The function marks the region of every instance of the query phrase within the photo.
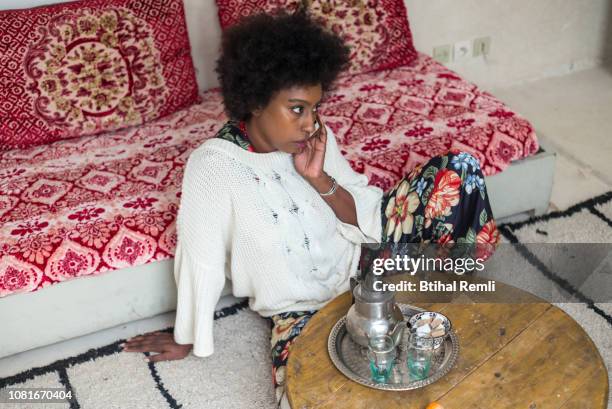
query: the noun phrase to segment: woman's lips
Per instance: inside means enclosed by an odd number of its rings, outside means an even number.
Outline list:
[[[307,143],[311,138],[314,134],[314,133],[308,136],[304,139],[300,141],[291,142],[298,146],[298,148],[305,148]]]

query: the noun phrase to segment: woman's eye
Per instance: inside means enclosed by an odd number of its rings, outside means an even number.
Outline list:
[[[304,110],[305,109],[301,106],[296,106],[291,108],[292,111],[297,114],[302,114]],[[318,105],[313,108],[313,112],[317,113],[320,106],[319,107]]]

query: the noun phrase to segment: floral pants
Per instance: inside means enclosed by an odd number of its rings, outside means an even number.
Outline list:
[[[478,244],[496,246],[499,240],[499,234],[492,213],[479,161],[468,153],[458,152],[432,158],[425,164],[416,167],[391,190],[384,195],[381,206],[383,230],[382,243],[430,243],[446,244],[453,243]]]
[[[381,209],[383,233],[380,243],[433,243],[444,244],[463,243],[489,246],[492,253],[499,240],[499,234],[491,210],[482,173],[477,159],[467,153],[459,152],[452,152],[446,155],[434,157],[425,164],[416,167],[383,196]],[[299,311],[279,314],[268,318],[271,326],[272,372],[277,401],[279,406],[285,392],[285,372],[291,344],[316,311]]]
[[[309,320],[318,311],[313,310],[309,311],[301,311],[281,313],[268,318],[272,329],[271,337],[272,375],[274,384],[277,404],[280,406],[285,392],[285,384],[286,368],[290,347],[293,341],[299,334]]]

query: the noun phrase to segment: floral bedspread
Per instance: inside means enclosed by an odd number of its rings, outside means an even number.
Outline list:
[[[538,142],[532,125],[526,120],[488,92],[484,91],[424,54],[419,53],[419,58],[410,65],[382,71],[344,78],[335,91],[328,94],[320,112],[337,137],[343,152],[355,170],[368,175],[370,183],[387,190],[407,172],[432,157],[453,150],[469,152],[479,160],[484,174],[488,176],[501,172],[513,161],[532,155],[538,150]]]
[[[23,292],[29,292],[64,281],[173,257],[176,241],[175,219],[180,200],[183,169],[189,154],[208,138],[213,137],[226,120],[219,88],[204,92],[203,102],[147,124],[110,133],[59,141],[46,145],[0,153],[0,297]],[[326,96],[320,111],[324,122],[333,129],[343,152],[355,170],[367,174],[371,183],[387,190],[406,172],[433,156],[452,150],[467,151],[479,159],[485,175],[491,175],[501,171],[513,161],[536,153],[538,146],[533,127],[524,119],[495,98],[423,54],[411,65],[385,71],[344,77]]]

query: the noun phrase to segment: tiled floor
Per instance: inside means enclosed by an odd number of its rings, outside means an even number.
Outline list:
[[[576,203],[612,189],[612,70],[600,67],[561,77],[551,78],[508,88],[490,90],[493,94],[530,120],[535,127],[538,136],[555,149],[558,153],[551,201],[551,209],[562,210]]]
[[[503,89],[495,89],[490,91],[529,119],[534,124],[539,135],[558,152],[551,204],[552,209],[563,209],[573,204],[612,189],[612,93],[612,74],[601,67],[561,77],[548,79]],[[103,331],[12,356],[0,360],[0,377],[11,375],[34,366],[42,366],[64,357],[74,355],[112,342],[116,340],[173,324],[174,313],[168,313],[153,318],[132,322]]]

